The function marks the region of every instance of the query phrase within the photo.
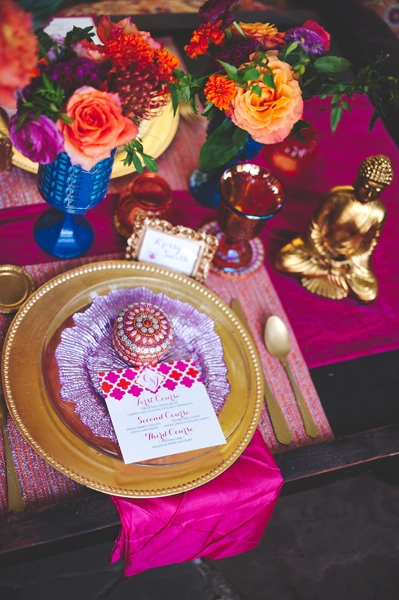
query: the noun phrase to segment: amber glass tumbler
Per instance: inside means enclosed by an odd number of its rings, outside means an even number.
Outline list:
[[[226,272],[230,272],[248,265],[252,258],[252,251],[249,241],[260,234],[268,220],[279,212],[285,203],[285,191],[282,184],[276,176],[265,168],[252,164],[241,164],[224,171],[220,181],[220,191],[221,197],[217,211],[217,220],[220,231],[217,235],[219,242],[219,246],[213,261],[216,267]]]

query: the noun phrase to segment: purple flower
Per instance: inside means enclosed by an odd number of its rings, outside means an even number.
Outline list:
[[[208,22],[213,24],[220,20],[223,20],[223,27],[227,27],[235,21],[235,16],[230,10],[237,2],[239,0],[207,0],[200,8],[198,12],[200,20],[204,23]]]
[[[47,164],[53,162],[64,148],[63,137],[57,126],[52,120],[42,114],[37,121],[33,115],[29,114],[18,131],[16,126],[19,118],[18,113],[10,119],[10,138],[15,148],[25,156],[34,162],[42,164]]]
[[[260,49],[260,50],[265,49],[259,42],[258,40],[248,40],[241,44],[234,44],[214,54],[208,62],[205,71],[205,75],[210,74],[221,70],[223,67],[217,60],[221,60],[233,66],[238,67],[247,62],[251,54]]]
[[[324,49],[324,45],[323,40],[320,35],[313,31],[302,27],[291,29],[286,32],[284,38],[288,43],[293,42],[298,42],[298,46],[302,49],[309,54],[318,55],[323,53]]]
[[[102,83],[106,81],[109,68],[108,62],[103,62],[99,63],[84,57],[76,57],[67,61],[57,62],[45,68],[44,73],[54,82],[58,82],[65,93],[66,100],[79,88],[85,86],[90,86],[98,90]]]
[[[83,57],[77,57],[65,61],[57,62],[41,69],[51,81],[58,82],[65,93],[65,101],[67,101],[78,88],[85,86],[89,86],[98,89],[106,81],[109,68],[108,61],[97,63],[90,59]],[[32,94],[39,88],[43,87],[42,75],[34,78],[28,86],[23,91],[23,95],[25,100],[29,101],[33,99]]]

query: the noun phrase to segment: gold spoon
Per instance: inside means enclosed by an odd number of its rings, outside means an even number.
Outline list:
[[[282,445],[289,445],[292,441],[292,435],[284,416],[275,398],[267,380],[263,370],[262,371],[264,390],[264,396],[268,412],[276,438]],[[240,304],[237,299],[233,298],[230,303],[233,310],[242,322],[249,336],[252,338],[251,332]]]
[[[304,425],[306,433],[313,438],[318,437],[319,433],[318,429],[305,403],[302,395],[299,389],[286,359],[291,349],[291,345],[287,328],[281,319],[274,315],[267,319],[264,335],[265,343],[268,351],[271,355],[280,360],[289,378]]]

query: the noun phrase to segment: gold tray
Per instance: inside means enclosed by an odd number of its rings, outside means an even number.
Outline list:
[[[257,426],[262,406],[263,394],[260,363],[253,343],[231,309],[218,297],[193,279],[166,269],[142,263],[122,261],[107,261],[82,266],[58,276],[37,290],[18,312],[7,334],[2,361],[3,387],[9,410],[21,433],[38,454],[54,467],[75,481],[102,492],[127,497],[151,497],[166,496],[195,488],[211,480],[228,468],[246,448]],[[212,318],[223,345],[231,392],[218,416],[227,444],[197,453],[182,453],[170,464],[126,464],[93,448],[69,429],[53,408],[42,371],[42,362],[51,341],[62,326],[74,313],[87,307],[95,296],[108,294],[111,290],[143,286],[157,293],[162,292],[173,298],[189,303]]]
[[[143,144],[145,153],[156,159],[165,151],[172,141],[176,133],[179,122],[179,112],[174,118],[172,104],[170,103],[163,108],[161,115],[153,119],[142,123],[140,127],[140,134]],[[111,179],[130,174],[136,171],[133,164],[128,167],[123,165],[123,161],[126,156],[126,152],[121,148],[116,155],[111,176]],[[13,147],[12,165],[32,173],[38,173],[38,164],[31,161]],[[0,130],[8,135],[6,126],[0,116]]]

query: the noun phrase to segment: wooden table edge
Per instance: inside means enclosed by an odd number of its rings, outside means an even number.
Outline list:
[[[120,529],[120,521],[116,510],[110,497],[97,492],[90,492],[87,496],[56,505],[28,509],[19,514],[7,513],[0,518],[0,565],[11,564],[54,553],[68,550],[105,541],[115,541]],[[325,442],[289,450],[274,456],[284,478],[283,494],[290,494],[337,481],[346,477],[368,472],[376,472],[399,465],[399,423]]]

